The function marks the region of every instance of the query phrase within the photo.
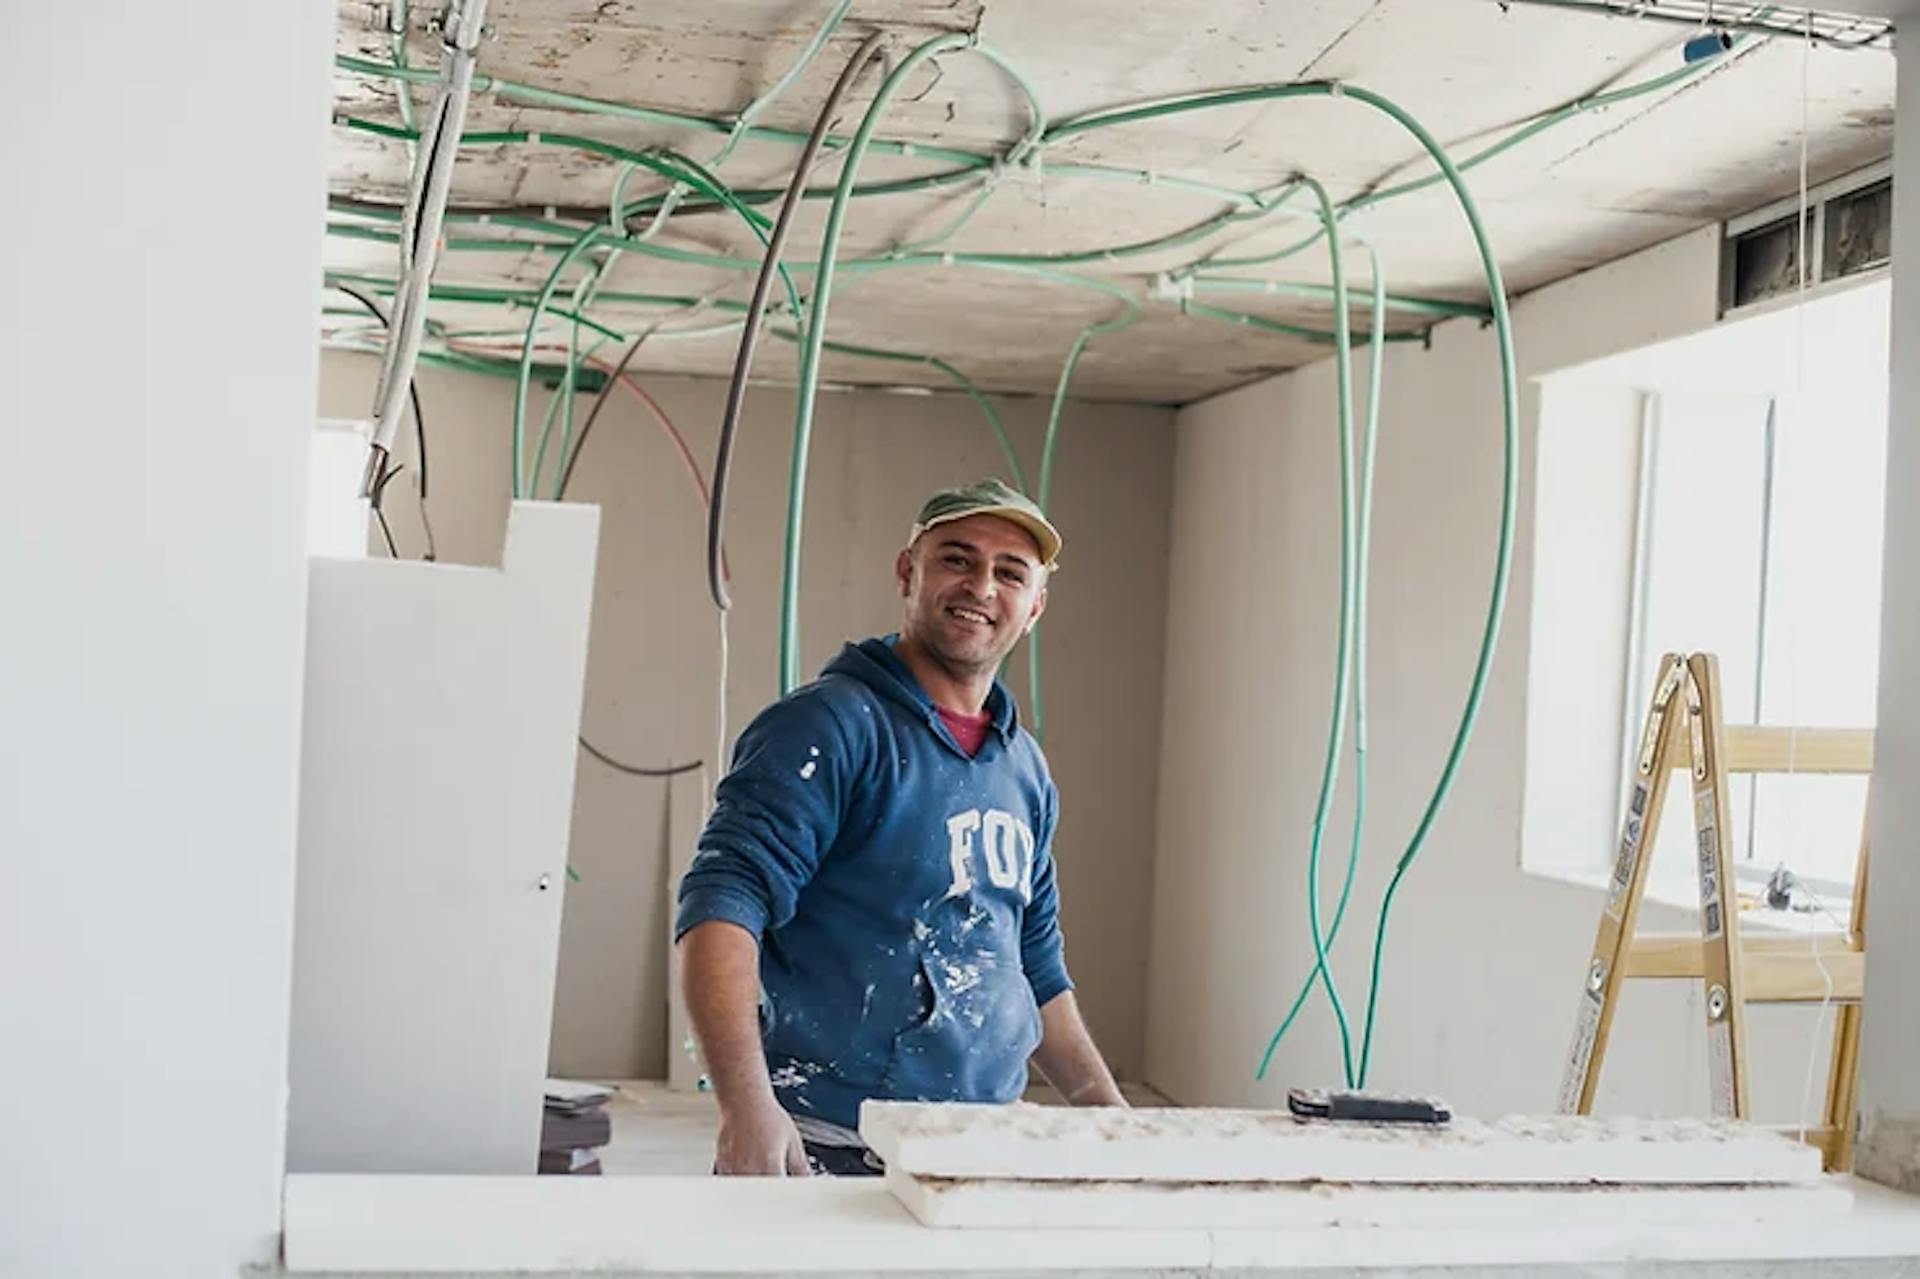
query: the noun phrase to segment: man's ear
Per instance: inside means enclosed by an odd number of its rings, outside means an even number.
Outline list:
[[[896,577],[900,593],[903,598],[909,593],[910,587],[912,567],[912,555],[911,548],[903,548],[897,555],[895,567]]]
[[[1048,598],[1048,589],[1043,585],[1037,592],[1030,615],[1023,631],[1023,635],[1030,634],[1044,612]]]

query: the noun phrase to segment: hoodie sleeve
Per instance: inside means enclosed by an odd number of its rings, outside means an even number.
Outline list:
[[[679,885],[675,940],[699,924],[717,919],[739,924],[757,937],[792,920],[798,897],[837,838],[860,765],[859,751],[834,709],[832,691],[815,684],[767,708],[747,728],[736,745],[732,769],[717,787],[714,809],[702,833],[697,854]]]
[[[1057,825],[1058,793],[1049,780],[1044,828],[1038,841],[1033,872],[1033,895],[1025,911],[1022,932],[1022,964],[1037,1005],[1044,1006],[1059,995],[1074,988],[1064,963],[1064,941],[1058,918],[1059,902],[1052,847],[1054,831]]]

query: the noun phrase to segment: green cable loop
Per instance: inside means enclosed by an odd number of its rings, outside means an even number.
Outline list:
[[[732,125],[724,120],[689,113],[632,105],[547,89],[499,77],[475,73],[472,85],[473,94],[488,94],[529,104],[721,134],[731,133]],[[930,158],[973,168],[989,167],[992,157],[953,148],[875,139],[870,146],[882,153]],[[438,83],[438,72],[412,68],[404,69],[349,55],[334,55],[335,68],[372,78],[398,79],[416,83]],[[804,146],[807,136],[805,132],[754,125],[743,132],[745,137]],[[829,135],[825,145],[836,150],[847,143],[843,136]]]
[[[1090,342],[1097,337],[1122,331],[1141,317],[1140,307],[1130,297],[1125,299],[1128,310],[1119,318],[1087,326],[1076,339],[1063,365],[1051,405],[1043,445],[1039,485],[1035,500],[1044,514],[1050,508],[1053,465],[1063,412],[1073,375]],[[1037,741],[1045,741],[1045,710],[1043,694],[1040,627],[1037,623],[1026,637],[1028,664],[1028,707],[1032,733]]]
[[[1642,96],[1655,93],[1692,79],[1725,60],[1741,41],[1737,37],[1726,50],[1642,82],[1582,98],[1526,122],[1501,139],[1455,164],[1461,174],[1500,156],[1545,131],[1581,115]],[[1356,197],[1341,206],[1342,216],[1430,188],[1446,180],[1443,172],[1436,173]],[[1313,246],[1324,232],[1317,233],[1273,253],[1244,258],[1215,260],[1211,265],[1224,268],[1238,268],[1268,265],[1291,257]]]
[[[517,501],[529,493],[524,479],[525,454],[525,417],[534,356],[535,336],[541,319],[550,303],[562,275],[598,238],[599,227],[589,227],[554,265],[538,294],[526,330],[527,334],[520,357],[513,407],[511,441],[512,452],[511,481],[512,497]]]
[[[797,645],[799,563],[807,466],[816,393],[839,243],[854,180],[871,143],[879,119],[908,74],[931,57],[973,44],[971,36],[951,34],[936,37],[918,46],[892,70],[875,95],[847,151],[822,238],[820,262],[815,275],[812,308],[804,327],[789,483],[781,608],[780,689],[783,696],[799,684],[799,667]]]
[[[625,237],[613,237],[607,220],[601,220],[582,231],[555,264],[535,300],[528,324],[514,403],[512,431],[512,494],[517,500],[529,493],[523,482],[526,398],[531,373],[534,337],[541,319],[548,309],[561,275],[595,242],[631,243]],[[720,183],[698,165],[680,158],[687,167],[682,174],[690,185],[710,189],[740,217],[763,245],[767,243],[767,230],[751,212],[738,204]],[[670,176],[676,176],[676,166],[655,156],[646,156],[640,163]],[[784,267],[779,271],[791,304],[797,314],[800,308],[797,287]]]
[[[1350,318],[1341,239],[1336,230],[1336,212],[1330,196],[1316,179],[1306,178],[1328,232],[1327,239],[1335,302],[1336,345],[1335,352],[1341,506],[1340,511],[1341,578],[1336,667],[1332,714],[1321,781],[1311,829],[1308,865],[1308,914],[1315,956],[1315,972],[1323,985],[1338,1025],[1346,1084],[1353,1088],[1355,1079],[1350,1025],[1328,961],[1326,931],[1321,922],[1320,871],[1323,842],[1336,791],[1350,699],[1354,647],[1356,548],[1355,478],[1353,472],[1353,401]]]
[[[996,408],[971,380],[956,367],[940,357],[912,352],[904,352],[829,340],[823,343],[828,351],[853,356],[894,362],[922,364],[939,370],[953,381],[981,410],[1013,474],[1016,486],[1024,493],[1028,490],[1027,478],[1013,443]],[[772,335],[796,345],[802,341],[801,335],[792,331],[769,328]]]
[[[1030,492],[1028,479],[1012,440],[996,407],[971,379],[949,361],[934,355],[890,350],[829,340],[824,346],[831,352],[903,363],[923,364],[939,370],[979,407],[1006,460],[1018,489]],[[477,288],[469,286],[434,284],[430,295],[441,300],[531,306],[537,298],[536,291]],[[705,304],[721,311],[745,311],[746,303],[725,299],[708,300],[671,295],[602,292],[597,295],[603,301],[642,303],[690,310]],[[483,361],[480,357],[435,355],[434,362],[494,376],[514,377],[512,363]],[[326,281],[361,285],[378,294],[391,295],[398,283],[389,278],[349,272],[326,272]],[[724,325],[699,330],[655,332],[651,340],[714,336],[724,332],[736,332],[742,321],[736,320]],[[584,327],[595,328],[605,338],[624,344],[629,336],[561,308],[548,307],[547,314],[580,321]],[[775,328],[768,331],[776,337],[797,345],[801,340],[799,333]],[[343,315],[363,316],[360,308],[341,310]],[[500,336],[522,336],[523,330],[502,331]]]
[[[1370,243],[1363,242],[1371,262],[1372,312],[1370,319],[1368,399],[1361,451],[1354,618],[1354,656],[1355,810],[1347,867],[1324,947],[1331,948],[1343,924],[1356,878],[1367,803],[1368,706],[1367,683],[1368,583],[1370,555],[1373,485],[1381,401],[1386,308],[1385,275],[1378,255]],[[1256,1081],[1264,1080],[1277,1048],[1298,1017],[1321,974],[1323,963],[1317,952],[1315,970],[1308,975],[1270,1041],[1256,1073]]]
[[[1368,1069],[1386,934],[1397,889],[1423,845],[1450,791],[1479,713],[1501,627],[1510,575],[1517,504],[1519,437],[1518,389],[1510,310],[1499,265],[1477,207],[1458,167],[1428,130],[1391,100],[1360,87],[1323,82],[1269,85],[1206,94],[1072,120],[1049,130],[1048,141],[1094,128],[1221,106],[1304,97],[1341,97],[1361,103],[1391,118],[1416,140],[1440,168],[1469,224],[1486,275],[1498,345],[1503,401],[1503,444],[1502,500],[1493,583],[1478,655],[1460,721],[1434,790],[1383,897],[1379,913],[1357,1084],[1364,1087]]]

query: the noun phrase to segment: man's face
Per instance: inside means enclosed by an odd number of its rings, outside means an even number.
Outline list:
[[[977,515],[935,526],[900,553],[895,569],[906,608],[903,631],[955,673],[995,672],[1010,650],[1041,616],[1047,600],[1046,575],[1035,540],[1018,525],[994,515]]]

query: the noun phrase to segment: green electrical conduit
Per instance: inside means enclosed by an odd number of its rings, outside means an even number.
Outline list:
[[[620,243],[634,243],[624,237],[612,237],[604,220],[583,230],[554,265],[535,301],[527,327],[528,339],[522,354],[514,407],[512,442],[513,453],[512,476],[514,497],[518,498],[527,494],[523,479],[526,398],[532,363],[535,332],[563,274],[587,249],[603,239]],[[769,242],[764,219],[734,202],[722,183],[694,162],[675,156],[676,164],[649,154],[635,157],[644,166],[711,193],[734,209],[764,246]],[[800,309],[797,289],[784,267],[779,271],[795,313]]]
[[[1397,890],[1425,842],[1450,790],[1479,714],[1503,617],[1510,574],[1517,499],[1519,428],[1517,378],[1509,307],[1500,270],[1483,222],[1459,168],[1429,131],[1397,104],[1368,90],[1329,81],[1269,85],[1216,92],[1081,117],[1053,127],[1049,140],[1106,127],[1224,106],[1312,97],[1335,98],[1360,103],[1394,120],[1434,159],[1467,220],[1486,275],[1498,345],[1503,404],[1503,442],[1502,498],[1494,576],[1480,647],[1460,722],[1431,796],[1389,882],[1379,910],[1360,1060],[1354,1076],[1355,1086],[1364,1086],[1367,1076],[1386,934]],[[1324,951],[1314,902],[1316,952]],[[1343,599],[1343,618],[1351,601]],[[1348,350],[1343,341],[1336,352]]]
[[[1325,235],[1335,242],[1338,217],[1445,181],[1450,186],[1466,218],[1485,269],[1498,345],[1502,383],[1505,454],[1502,475],[1502,504],[1493,584],[1479,650],[1460,722],[1428,803],[1396,866],[1381,902],[1370,970],[1366,1017],[1357,1069],[1348,1070],[1357,1087],[1366,1084],[1388,922],[1399,886],[1425,842],[1450,790],[1478,715],[1500,629],[1510,572],[1517,477],[1517,393],[1510,310],[1486,230],[1462,176],[1464,170],[1483,163],[1553,126],[1585,112],[1668,87],[1709,69],[1723,54],[1639,84],[1583,98],[1526,123],[1491,146],[1456,164],[1431,134],[1396,105],[1368,91],[1330,83],[1277,84],[1203,94],[1080,117],[1052,127],[1025,148],[1032,163],[1042,149],[1062,139],[1096,129],[1214,107],[1301,97],[1346,97],[1387,115],[1414,137],[1440,172],[1362,196],[1339,208],[1310,240],[1259,258],[1206,260],[1187,270],[1194,275],[1205,269],[1262,265],[1306,249]],[[847,202],[859,194],[880,193],[880,187],[858,188],[853,180],[863,156],[872,148],[900,155],[920,155],[953,163],[961,172],[990,168],[994,159],[954,150],[874,140],[874,125],[910,69],[940,53],[979,45],[970,36],[950,35],[924,43],[888,78],[851,143],[841,178],[833,193],[816,285],[816,320],[802,336],[802,378],[796,420],[795,465],[790,481],[787,562],[782,605],[782,672],[784,689],[796,682],[795,636],[797,565],[806,448],[818,384],[820,351],[835,347],[824,340],[826,312]],[[1343,552],[1352,552],[1343,576],[1342,620],[1356,653],[1365,645],[1356,632],[1364,609],[1364,545],[1370,510],[1370,482],[1379,372],[1378,345],[1394,336],[1380,332],[1382,315],[1395,301],[1383,292],[1376,269],[1373,317],[1375,355],[1367,437],[1363,445],[1360,516],[1353,518],[1351,473],[1343,481]],[[1178,246],[1149,242],[1086,255],[893,254],[886,258],[848,263],[849,270],[937,263],[1017,269],[1105,259]],[[721,131],[728,126],[676,113],[626,107],[476,76],[476,88],[525,101]],[[1320,930],[1316,892],[1313,903],[1316,968],[1306,988],[1322,980],[1333,994],[1325,956],[1344,913],[1358,847],[1360,820],[1356,813],[1355,854],[1350,854],[1347,880],[1331,929]],[[433,79],[433,75],[340,57],[342,69],[414,82]],[[762,203],[779,193],[752,193],[734,197],[716,180],[703,192],[714,206],[726,205],[745,215],[748,203]],[[660,256],[707,265],[749,268],[758,262],[647,247]],[[1191,313],[1296,332],[1277,323],[1188,302],[1182,304]],[[1359,675],[1355,672],[1356,772],[1362,772],[1365,746]],[[1336,358],[1343,360],[1351,345],[1346,306],[1340,306],[1335,334]],[[885,185],[891,189],[923,189],[956,179],[953,173]],[[1350,366],[1346,375],[1343,439],[1351,445]],[[1243,209],[1249,202],[1261,216],[1269,210],[1249,193],[1226,193]],[[1234,288],[1254,284],[1213,277],[1194,284]],[[755,128],[749,134],[797,142],[799,135]],[[1115,171],[1105,175],[1151,183],[1155,175]],[[501,241],[474,247],[526,249],[526,241]],[[629,237],[599,236],[612,247],[634,248]],[[577,260],[579,243],[561,247],[564,259]],[[1088,171],[1097,166],[1052,166],[1052,172]],[[537,310],[551,302],[551,286],[534,301]],[[488,361],[446,361],[460,367],[484,367]],[[338,234],[364,233],[363,228],[329,228]],[[1057,433],[1057,409],[1049,430],[1049,447]],[[1044,495],[1051,477],[1043,465],[1041,488]],[[1410,310],[1436,300],[1412,298]],[[1076,359],[1090,334],[1083,334],[1072,357]],[[1201,238],[1191,229],[1169,238]],[[1214,231],[1235,219],[1214,218]],[[1343,452],[1343,468],[1351,465],[1351,448]],[[523,383],[530,354],[523,354],[521,377]],[[1279,1033],[1284,1033],[1300,1004],[1299,1000]],[[817,198],[825,192],[805,190],[802,198]],[[1294,286],[1275,286],[1273,292],[1291,292]],[[1062,388],[1071,376],[1071,366],[1063,371]],[[572,234],[575,228],[543,227]],[[591,227],[580,242],[594,240]],[[690,180],[687,185],[701,191],[703,184]],[[1066,277],[1086,285],[1084,277]],[[1310,869],[1317,881],[1316,860]]]
[[[1413,134],[1435,159],[1467,215],[1486,268],[1500,342],[1508,440],[1500,539],[1493,594],[1479,656],[1458,732],[1423,817],[1398,864],[1382,903],[1369,986],[1368,1006],[1356,1083],[1365,1084],[1386,930],[1397,888],[1422,845],[1449,791],[1477,715],[1498,634],[1510,564],[1516,464],[1517,410],[1509,317],[1497,263],[1459,171],[1433,137],[1396,106],[1365,91],[1318,83],[1271,86],[1207,95],[1071,121],[1055,130],[1050,138],[1124,122],[1243,102],[1315,96],[1347,96],[1384,112]],[[797,413],[795,467],[790,479],[787,561],[782,603],[782,676],[785,689],[797,683],[794,627],[797,611],[797,556],[804,491],[804,463],[823,336],[816,323],[803,344],[800,407]],[[903,74],[898,67],[875,101],[853,143],[830,213],[816,288],[816,315],[824,320],[823,300],[829,296],[839,236],[858,165],[870,142],[874,122],[899,85]],[[967,36],[938,37],[909,56],[910,64],[971,43]],[[1325,979],[1325,940],[1318,924],[1316,898],[1313,916],[1317,979]],[[1015,266],[1009,255],[969,255],[973,258],[1001,257],[1002,261],[968,261],[969,265]],[[1339,339],[1338,350],[1347,351],[1349,342]]]
[[[1021,491],[1029,491],[1028,480],[1012,441],[992,400],[959,368],[939,356],[828,340],[824,345],[828,351],[849,356],[928,366],[941,372],[980,409]],[[435,299],[490,304],[531,306],[537,298],[537,291],[496,289],[434,283],[431,295]],[[674,295],[601,293],[600,299],[692,310],[704,306],[723,311],[746,311],[745,303],[723,299],[710,300]],[[422,358],[435,365],[509,379],[517,377],[517,361],[486,361],[474,356],[423,351]],[[745,319],[740,319],[692,330],[657,330],[648,335],[650,341],[717,336],[737,331]],[[390,294],[396,286],[392,279],[349,272],[327,272],[326,282],[359,285],[376,294]],[[628,336],[579,316],[584,325],[597,328],[604,337],[624,343]],[[774,328],[769,330],[775,337],[798,346],[802,338],[797,332]],[[524,342],[524,330],[500,331],[500,335]],[[575,318],[561,308],[548,307],[548,314],[568,319]]]
[[[708,164],[716,170],[729,159],[757,117],[776,100],[810,67],[850,9],[852,0],[839,0],[799,57],[767,91],[754,99],[732,122],[726,141]],[[650,239],[663,228],[688,191],[688,187],[675,183],[666,190],[641,238]],[[621,210],[621,198],[626,183],[638,166],[630,161],[623,167],[614,184],[611,206],[614,225],[626,230]],[[812,140],[797,171],[805,172],[819,143]]]
[[[1523,123],[1497,141],[1454,164],[1461,174],[1492,160],[1544,132],[1584,114],[1671,88],[1702,74],[1728,60],[1740,40],[1736,39],[1724,51],[1644,81],[1580,98]],[[1445,172],[1437,172],[1355,197],[1341,205],[1342,217],[1431,187],[1446,180]],[[1220,258],[1201,263],[1194,270],[1196,274],[1211,268],[1240,268],[1267,265],[1289,258],[1313,246],[1325,232],[1321,231],[1273,253],[1241,258]]]
[[[547,90],[517,82],[475,74],[474,92],[541,106],[724,134],[732,133],[733,125],[725,120]],[[947,170],[858,189],[856,195],[900,194],[942,190],[1006,161],[995,155],[929,144],[874,139],[870,148],[883,154],[940,161],[953,166]],[[1216,184],[1152,171],[1100,164],[1058,163],[1044,166],[1051,175],[1157,186],[1225,200],[1243,205],[1258,204],[1249,194]],[[348,55],[336,55],[335,68],[367,77],[417,83],[436,82],[437,74],[419,69],[401,68]],[[744,137],[804,146],[806,133],[753,125],[742,132]],[[747,204],[771,203],[784,197],[781,188],[741,191],[738,196]],[[405,132],[358,120],[348,125],[398,138]],[[832,199],[838,187],[806,187],[804,199]],[[1039,104],[1026,77],[1008,69],[1031,103]],[[1046,141],[1042,134],[1027,151],[1022,163],[1034,163]],[[832,151],[848,146],[847,138],[829,135],[824,144]],[[657,210],[664,197],[655,195],[640,211]],[[720,207],[711,200],[703,209]],[[464,144],[476,135],[465,135]]]
[[[1094,249],[1045,254],[1008,254],[901,249],[877,256],[850,260],[840,266],[866,271],[902,267],[959,266],[979,267],[1020,266],[1067,266],[1113,263],[1167,251],[1207,238],[1225,227],[1262,218],[1284,210],[1280,201],[1254,211],[1229,210],[1188,228],[1145,240]],[[554,237],[540,240],[473,236],[449,238],[448,251],[565,252],[581,232],[581,227],[552,219],[510,215],[449,215],[448,222],[482,222],[505,229],[530,231]],[[761,260],[682,248],[604,230],[600,242],[617,250],[687,264],[734,271],[757,270]],[[386,243],[396,242],[395,236],[353,223],[333,222],[326,227],[329,234]],[[357,218],[390,221],[398,217],[362,204],[338,202],[334,211]],[[804,274],[818,271],[819,262],[803,260],[783,263],[789,271]]]
[[[948,34],[928,40],[909,53],[883,81],[848,147],[827,219],[801,351],[789,493],[781,609],[780,675],[783,694],[799,684],[797,641],[799,567],[807,465],[812,423],[839,244],[852,189],[880,118],[907,77],[924,62],[942,52],[972,48],[1004,70],[1030,94],[1025,81],[999,53],[970,35]]]
[[[782,204],[750,297],[724,406],[712,472],[713,497],[708,506],[706,561],[709,592],[715,607],[724,613],[731,608],[722,562],[726,497],[736,436],[753,361],[775,271],[781,269],[783,249],[801,205],[800,193],[841,102],[883,44],[884,35],[876,31],[865,39],[839,75],[819,113],[813,129],[797,163],[787,198]],[[795,295],[791,303],[795,322],[801,324],[803,334],[810,325]]]
[[[1719,53],[1643,82],[1590,95],[1525,121],[1500,140],[1458,163],[1463,171],[1487,162],[1544,131],[1583,114],[1675,86],[1722,63],[1729,54]],[[559,93],[476,75],[474,88],[574,110],[732,134],[734,122]],[[943,159],[958,167],[941,173],[853,189],[856,197],[945,189],[956,182],[975,180],[1003,160],[988,154],[875,139],[870,145],[887,153]],[[1258,194],[1153,172],[1108,166],[1054,163],[1045,168],[1054,176],[1100,178],[1191,191],[1259,211],[1264,204]],[[495,132],[464,135],[462,145],[489,145],[518,142],[570,145],[631,161],[631,150],[571,134]],[[335,65],[352,73],[411,82],[432,82],[434,74],[341,55]],[[1316,244],[1322,231],[1273,254],[1244,258],[1210,258],[1182,270],[1189,273],[1208,269],[1260,265],[1284,259]],[[1358,197],[1342,207],[1343,214],[1422,190],[1444,179],[1437,173]],[[1045,147],[1088,126],[1084,117],[1045,134],[1030,146],[1024,137],[1014,148],[1027,166],[1037,166]],[[418,138],[413,130],[342,116],[336,121],[344,126],[404,141]],[[803,144],[805,134],[749,127],[740,135]],[[781,199],[780,189],[737,192],[734,198],[745,206]],[[1025,79],[1008,66],[1041,120],[1037,101]],[[805,188],[803,198],[829,198],[837,188]],[[655,195],[632,206],[635,212],[658,208],[663,198]],[[749,270],[758,263],[738,259],[726,265]],[[706,209],[724,208],[724,202],[710,197]],[[844,146],[844,139],[828,138],[828,146]]]
[[[1321,780],[1311,828],[1308,867],[1308,913],[1316,961],[1314,971],[1319,976],[1338,1025],[1346,1084],[1356,1086],[1348,1017],[1328,962],[1326,930],[1321,921],[1320,864],[1325,831],[1335,796],[1351,695],[1356,594],[1356,529],[1350,316],[1342,246],[1334,204],[1322,184],[1309,178],[1327,236],[1335,309],[1336,338],[1335,355],[1340,485],[1340,597],[1333,707]]]
[[[1124,330],[1140,318],[1141,310],[1131,297],[1120,295],[1128,310],[1115,319],[1090,325],[1077,337],[1064,363],[1050,407],[1042,454],[1039,488],[1034,500],[1044,513],[1050,509],[1054,458],[1064,408],[1073,376],[1082,357],[1093,339]],[[1042,668],[1040,627],[1036,625],[1026,637],[1029,677],[1028,702],[1033,734],[1037,740],[1044,741],[1045,711],[1041,676]]]
[[[1381,404],[1386,309],[1385,275],[1378,253],[1367,243],[1371,274],[1371,308],[1367,411],[1362,439],[1358,489],[1358,509],[1352,573],[1346,580],[1352,599],[1351,662],[1352,666],[1355,786],[1354,816],[1346,870],[1332,920],[1323,940],[1316,927],[1315,967],[1301,987],[1262,1056],[1256,1079],[1264,1080],[1278,1046],[1299,1015],[1317,982],[1327,974],[1328,953],[1342,926],[1355,881],[1366,813],[1368,772],[1367,667],[1368,589],[1373,485]],[[1343,1033],[1343,1061],[1349,1086],[1355,1085],[1349,1038]],[[1317,872],[1310,870],[1310,891],[1318,901]],[[1337,747],[1330,741],[1329,756]]]

